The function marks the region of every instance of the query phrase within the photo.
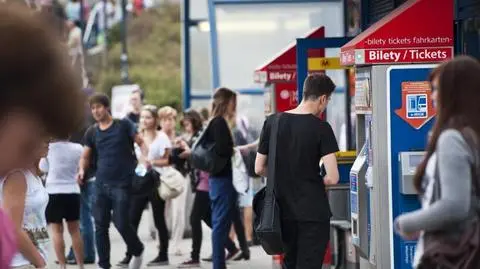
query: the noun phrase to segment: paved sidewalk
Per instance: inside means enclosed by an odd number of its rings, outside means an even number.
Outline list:
[[[267,256],[260,247],[251,247],[251,261],[233,262],[228,265],[229,269],[272,269],[272,261],[271,257]],[[145,258],[145,263],[156,257],[157,251],[157,247],[158,241],[154,241],[150,238],[146,219],[144,216],[140,228],[140,237],[146,248]],[[112,224],[110,232],[112,248],[111,251],[111,263],[114,265],[123,258],[126,249],[122,239]],[[170,266],[162,267],[150,267],[153,268],[160,268],[171,269],[176,268],[176,265],[188,259],[190,254],[191,246],[191,239],[186,239],[181,242],[180,246],[183,256],[175,256],[170,253]],[[204,241],[202,247],[201,257],[205,257],[211,254],[210,230],[204,226]],[[48,266],[48,269],[59,268],[55,263],[56,258],[52,248]],[[211,263],[203,263],[202,268],[208,269],[212,268]],[[68,234],[65,234],[66,246],[70,246],[70,240]],[[97,269],[96,265],[88,265],[86,269]],[[76,268],[76,266],[68,266],[68,268]],[[144,268],[148,268],[145,265]]]

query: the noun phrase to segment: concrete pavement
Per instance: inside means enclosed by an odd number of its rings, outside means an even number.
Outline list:
[[[260,247],[251,247],[251,261],[235,262],[231,262],[228,266],[229,269],[246,269],[250,268],[255,269],[272,269],[272,258],[266,255]],[[146,247],[145,260],[145,264],[156,257],[157,251],[157,247],[158,241],[154,241],[150,238],[146,214],[144,214],[140,228],[140,236]],[[110,233],[112,247],[111,252],[111,263],[114,265],[123,258],[126,249],[122,239],[112,224],[110,231],[112,232]],[[161,268],[172,269],[177,267],[177,265],[189,258],[191,247],[191,239],[185,239],[180,243],[180,248],[182,251],[183,256],[175,256],[170,253],[170,266],[160,267],[150,267],[153,268]],[[204,240],[203,240],[201,257],[208,257],[211,253],[211,235],[208,227],[204,227]],[[53,251],[53,245],[48,265],[48,269],[57,268],[59,267],[55,264],[56,257]],[[65,237],[67,247],[70,246],[70,239],[68,234],[66,232]],[[202,268],[208,269],[212,268],[211,263],[203,263]],[[86,269],[97,269],[96,265],[88,265]],[[78,268],[75,266],[69,266],[66,268]]]

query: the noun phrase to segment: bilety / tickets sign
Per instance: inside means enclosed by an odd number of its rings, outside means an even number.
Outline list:
[[[389,14],[353,39],[341,48],[341,52],[340,61],[342,65],[388,64],[405,63],[436,63],[445,61],[451,59],[454,55],[453,49],[454,41],[453,16],[454,0],[412,0],[407,2]],[[432,12],[432,7],[435,7],[436,12]]]

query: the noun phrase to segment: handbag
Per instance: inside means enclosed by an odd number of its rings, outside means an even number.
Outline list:
[[[234,154],[232,157],[232,172],[233,184],[235,189],[239,194],[243,195],[247,194],[247,192],[249,188],[249,177],[246,170],[245,164],[243,160],[242,156],[239,150],[235,150]]]
[[[153,169],[151,169],[147,171],[147,173],[143,176],[142,176],[135,174],[134,179],[132,183],[132,194],[136,196],[147,196],[160,186],[160,174],[156,171]]]
[[[475,132],[469,128],[464,128],[461,132],[465,140],[472,150],[475,160],[471,167],[472,173],[472,187],[473,193],[471,202],[474,210],[471,210],[471,214],[468,219],[446,231],[438,232],[426,232],[424,235],[424,251],[418,269],[469,269],[480,268],[480,225],[479,206],[480,188],[479,184],[480,178],[480,166],[479,144],[477,140]],[[438,199],[441,193],[439,179],[437,170],[435,177],[434,198],[432,202]]]
[[[179,171],[172,167],[166,167],[161,170],[160,176],[160,185],[158,189],[159,196],[164,200],[174,199],[180,195],[184,191],[185,185],[184,183],[185,179]]]
[[[276,161],[276,152],[278,132],[278,124],[281,114],[276,114],[274,118],[269,140],[268,168],[267,185],[255,195],[253,203],[254,212],[256,216],[254,225],[256,234],[265,252],[270,255],[280,254],[284,252],[283,247],[280,212],[280,208],[275,196],[274,188]]]
[[[196,141],[192,147],[190,159],[190,162],[193,167],[200,170],[205,171],[213,175],[218,173],[224,169],[228,162],[229,158],[222,157],[217,154],[215,150],[215,141],[208,141],[207,136],[208,131],[211,127],[211,120],[207,126],[205,130]]]

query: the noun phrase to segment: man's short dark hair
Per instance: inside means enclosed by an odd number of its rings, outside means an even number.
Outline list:
[[[108,96],[102,93],[96,93],[89,98],[89,105],[92,106],[95,104],[99,104],[107,108],[110,108],[110,100]]]
[[[5,118],[10,111],[17,109],[24,110],[36,116],[45,128],[48,135],[53,138],[65,137],[78,130],[83,122],[84,102],[81,86],[78,82],[65,48],[59,41],[55,31],[38,12],[33,12],[27,7],[19,4],[6,2],[0,4],[0,40],[5,40],[0,45],[0,117]]]
[[[330,96],[335,89],[336,85],[333,82],[330,77],[324,74],[311,74],[307,76],[304,82],[303,91],[303,100],[315,100],[323,95]]]

